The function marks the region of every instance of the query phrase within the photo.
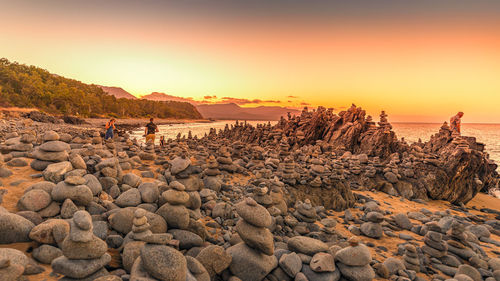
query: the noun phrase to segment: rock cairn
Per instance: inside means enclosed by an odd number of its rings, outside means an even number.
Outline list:
[[[65,161],[67,161],[69,157],[68,151],[71,149],[68,144],[59,140],[60,138],[59,134],[53,131],[48,131],[43,134],[42,139],[43,143],[33,151],[33,157],[36,159],[31,162],[31,166],[34,170],[43,171],[48,165]]]
[[[336,264],[342,274],[342,276],[349,280],[369,281],[375,278],[375,273],[370,265],[372,258],[369,249],[364,245],[359,243],[359,239],[355,237],[351,237],[349,240],[349,246],[337,251],[335,255]]]
[[[63,256],[54,259],[51,264],[54,272],[61,274],[68,278],[88,280],[93,280],[99,277],[107,275],[108,271],[103,267],[111,261],[111,257],[107,252],[107,244],[103,241],[93,234],[93,226],[91,216],[85,211],[77,211],[70,221],[70,230],[69,234],[64,240],[61,245]]]
[[[236,231],[244,242],[231,247],[227,250],[232,258],[232,262],[229,268],[233,274],[242,280],[262,280],[277,264],[277,258],[273,255],[274,251],[273,237],[268,228],[272,222],[271,217],[267,210],[256,202],[251,198],[246,198],[235,206],[236,211],[240,218],[236,226]]]
[[[162,193],[162,198],[167,202],[160,207],[156,213],[163,217],[167,223],[169,227],[181,229],[187,229],[189,224],[190,218],[188,210],[186,206],[189,202],[190,198],[189,194],[185,191],[186,189],[184,185],[177,181],[172,181],[169,186],[169,189]]]

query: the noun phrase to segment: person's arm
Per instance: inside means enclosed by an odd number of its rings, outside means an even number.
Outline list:
[[[155,132],[159,132],[159,130],[157,125],[155,125]]]
[[[147,135],[147,125],[145,128],[144,134]]]
[[[109,129],[109,123],[106,123],[105,126],[106,129]]]

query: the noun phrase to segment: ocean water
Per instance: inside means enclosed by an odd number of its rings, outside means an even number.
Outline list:
[[[496,163],[500,164],[500,124],[462,124],[462,134],[468,136],[472,136],[476,137],[478,141],[486,144],[486,150],[490,156]],[[193,136],[203,137],[205,133],[209,132],[210,128],[223,129],[226,124],[234,124],[235,121],[218,121],[210,123],[194,123],[163,125],[159,125],[160,132],[157,135],[156,143],[159,141],[159,136],[163,135],[166,139],[170,138],[174,138],[180,133],[187,136],[188,132],[191,131]],[[409,143],[416,142],[419,138],[424,142],[430,139],[431,135],[435,134],[443,123],[392,123],[395,132],[399,139],[404,138]],[[145,140],[142,136],[144,131],[142,129],[133,132],[131,136],[141,140]],[[254,125],[264,123],[268,121],[247,121],[247,123]],[[271,125],[277,122],[272,120]]]

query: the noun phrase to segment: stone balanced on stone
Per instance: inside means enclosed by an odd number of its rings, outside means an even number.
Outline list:
[[[106,276],[109,272],[103,267],[111,261],[111,256],[107,253],[107,244],[102,240],[93,234],[93,227],[91,215],[85,211],[77,211],[70,221],[70,230],[69,234],[64,240],[61,245],[63,256],[54,259],[51,264],[54,272],[62,274],[66,277],[60,280],[73,280],[69,278],[81,280],[93,280],[101,276]]]

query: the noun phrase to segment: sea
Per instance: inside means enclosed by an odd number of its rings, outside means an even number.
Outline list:
[[[500,124],[486,124],[466,123],[462,125],[462,135],[477,137],[477,141],[486,144],[486,151],[495,162],[500,165]],[[159,136],[163,135],[166,139],[171,138],[175,138],[179,133],[186,136],[190,130],[193,136],[203,137],[205,133],[209,132],[210,128],[223,129],[228,124],[234,124],[236,120],[228,120],[226,121],[218,121],[207,123],[185,123],[179,124],[159,125],[159,132],[157,135],[156,143],[159,141]],[[442,123],[392,123],[393,129],[399,139],[403,138],[409,143],[416,142],[420,139],[424,142],[430,139],[431,136],[440,130]],[[144,140],[143,135],[144,130],[140,129],[132,132],[131,137],[140,140]],[[247,121],[247,123],[255,125],[269,122],[268,121]],[[275,125],[276,121],[271,121],[271,125]]]

